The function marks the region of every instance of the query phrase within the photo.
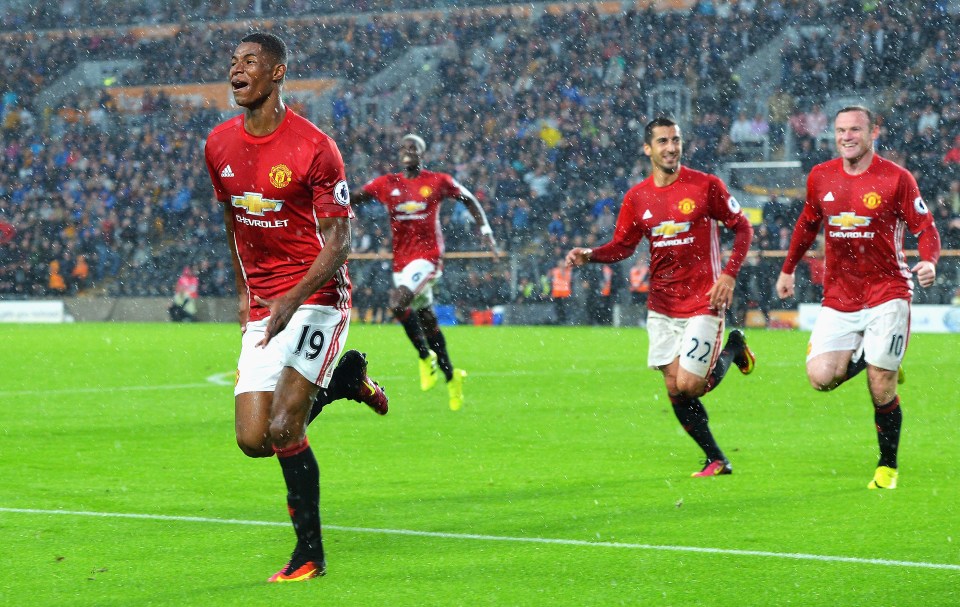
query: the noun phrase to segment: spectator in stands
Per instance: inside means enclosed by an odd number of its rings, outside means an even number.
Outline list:
[[[61,272],[60,261],[54,260],[49,263],[49,276],[47,285],[50,294],[56,296],[61,296],[66,294],[67,290],[67,284]]]
[[[916,130],[917,133],[923,133],[929,129],[930,132],[939,131],[940,123],[940,114],[934,110],[934,107],[932,103],[927,103],[924,107],[917,121]]]
[[[199,280],[191,266],[185,266],[176,284],[173,300],[168,310],[171,319],[175,322],[195,322],[197,313],[197,304],[199,293]]]
[[[70,272],[71,282],[71,286],[74,291],[81,291],[88,287],[90,270],[84,254],[79,254]]]
[[[952,146],[947,150],[942,159],[942,163],[952,175],[960,176],[960,133],[954,137]]]
[[[556,265],[549,271],[550,287],[550,297],[554,304],[555,318],[556,325],[567,325],[573,292],[573,281],[572,270],[566,266],[563,257],[557,259]]]
[[[808,134],[812,138],[817,139],[827,134],[828,123],[828,119],[819,103],[814,103],[811,107],[809,111],[804,114],[804,124]]]
[[[566,227],[558,211],[554,211],[551,216],[551,220],[547,227],[548,234],[551,238],[551,241],[558,241],[564,237],[566,232]]]
[[[731,141],[739,146],[744,143],[753,141],[750,122],[745,111],[741,111],[732,124],[729,134]]]
[[[784,88],[780,88],[771,96],[768,102],[771,145],[776,146],[782,145],[784,141],[785,130],[794,111],[795,107],[795,98]]]
[[[631,295],[631,302],[636,305],[646,306],[647,298],[649,291],[649,260],[647,254],[640,254],[631,268],[629,276],[629,288]]]
[[[749,141],[753,143],[760,144],[767,140],[770,130],[770,125],[764,117],[762,113],[756,112],[750,123],[750,137]]]

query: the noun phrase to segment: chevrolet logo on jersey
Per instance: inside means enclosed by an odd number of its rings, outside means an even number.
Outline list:
[[[253,192],[246,192],[241,196],[231,196],[231,202],[232,206],[242,208],[250,215],[263,216],[266,211],[278,211],[282,208],[283,200],[264,199],[262,194]]]
[[[870,217],[859,216],[852,212],[842,212],[838,215],[828,217],[828,223],[830,226],[839,227],[843,230],[851,230],[863,227],[869,226],[871,221]]]
[[[406,214],[415,214],[424,211],[427,207],[427,203],[416,201],[407,201],[396,205],[395,209],[399,212]]]
[[[671,220],[667,220],[652,229],[652,236],[658,237],[669,238],[673,237],[678,234],[686,232],[690,229],[690,222],[685,222],[677,223]]]

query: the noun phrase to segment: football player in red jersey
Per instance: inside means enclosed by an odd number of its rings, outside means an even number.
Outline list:
[[[282,103],[281,90],[287,69],[286,43],[271,33],[254,33],[243,37],[232,57],[228,76],[236,102],[244,112],[214,128],[207,139],[204,155],[217,200],[223,205],[224,221],[235,274],[242,339],[235,390],[235,431],[239,447],[249,457],[278,457],[287,489],[287,505],[298,541],[289,562],[268,580],[274,582],[306,580],[326,573],[319,510],[319,466],[307,440],[306,429],[315,412],[334,399],[347,397],[367,404],[381,415],[387,412],[387,398],[381,389],[366,376],[366,361],[359,351],[343,352],[349,326],[352,287],[345,263],[350,249],[352,213],[342,157],[333,140]]]
[[[753,230],[738,203],[718,177],[681,166],[682,140],[680,129],[674,121],[663,116],[646,124],[643,150],[651,159],[652,174],[625,194],[612,241],[596,248],[573,248],[565,258],[570,267],[590,262],[608,264],[630,257],[644,237],[650,242],[650,262],[647,330],[649,335],[648,365],[661,371],[676,417],[706,455],[705,466],[692,476],[703,477],[733,473],[731,465],[715,441],[708,424],[708,414],[699,398],[717,386],[733,363],[744,375],[752,372],[756,361],[741,331],[732,330],[724,348],[719,348],[724,332],[724,312],[731,303],[737,275],[750,246]],[[729,260],[722,268],[718,223],[735,232],[735,240]]]
[[[913,288],[912,273],[923,288],[934,284],[940,249],[940,237],[913,176],[905,169],[876,154],[874,144],[880,129],[870,109],[851,105],[840,110],[835,117],[835,140],[839,157],[813,167],[808,177],[805,204],[795,227],[788,252],[775,288],[782,299],[794,295],[796,267],[825,225],[825,274],[822,306],[810,338],[806,363],[807,377],[815,390],[830,391],[866,368],[868,387],[874,409],[880,456],[870,488],[896,489],[898,477],[897,458],[902,416],[896,385],[904,380],[901,366],[909,338],[909,317]],[[905,228],[917,235],[920,261],[911,268],[906,263],[902,240]]]
[[[444,199],[450,198],[461,201],[473,217],[495,258],[499,255],[493,233],[480,203],[473,194],[448,174],[425,170],[422,165],[426,144],[420,136],[408,133],[400,141],[399,159],[404,171],[373,178],[359,191],[351,194],[351,204],[356,205],[375,199],[386,207],[390,218],[393,248],[393,274],[394,288],[390,294],[390,307],[420,356],[420,384],[422,390],[430,390],[437,382],[437,367],[443,372],[447,382],[450,408],[458,411],[463,405],[463,383],[466,371],[454,367],[449,356],[445,339],[432,308],[433,286],[442,274],[442,260],[444,245],[440,227],[439,210]]]

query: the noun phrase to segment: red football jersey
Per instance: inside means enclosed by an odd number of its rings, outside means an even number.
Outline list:
[[[236,245],[250,301],[250,320],[260,320],[270,313],[253,299],[254,294],[266,300],[276,299],[287,292],[301,280],[324,246],[319,217],[353,217],[342,158],[334,141],[310,122],[288,109],[278,130],[264,137],[254,137],[245,131],[243,114],[216,126],[207,138],[205,150],[206,162],[217,200],[232,207]],[[306,300],[304,304],[325,305],[345,309],[351,306],[351,284],[345,263],[334,277]]]
[[[409,179],[401,173],[388,174],[375,178],[363,186],[363,190],[371,195],[387,208],[390,217],[393,247],[393,271],[398,272],[415,259],[424,259],[438,265],[445,249],[440,227],[439,212],[442,201],[446,198],[460,195],[462,187],[451,175],[423,170],[416,178]]]
[[[904,228],[908,228],[915,234],[931,226],[934,222],[921,196],[915,179],[907,170],[876,154],[869,168],[858,176],[844,172],[841,158],[836,158],[814,167],[808,177],[806,201],[797,226],[818,232],[822,224],[825,229],[825,273],[823,305],[844,312],[856,311],[895,299],[912,299],[913,282],[903,251]],[[790,252],[784,266],[784,272],[792,273],[802,252],[796,250],[792,241]]]
[[[594,250],[590,261],[600,263],[617,261],[630,255],[645,236],[650,243],[650,282],[648,304],[650,310],[677,318],[720,313],[710,308],[708,294],[721,272],[736,276],[750,246],[752,230],[737,201],[729,193],[722,181],[715,176],[681,166],[677,181],[665,187],[657,187],[650,176],[628,191],[623,200],[612,241]],[[722,268],[718,221],[730,229],[737,228],[738,238],[726,268]]]

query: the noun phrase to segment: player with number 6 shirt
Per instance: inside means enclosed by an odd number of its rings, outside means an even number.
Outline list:
[[[402,137],[399,143],[399,157],[403,171],[376,177],[351,194],[351,203],[355,206],[375,199],[385,207],[389,215],[392,235],[394,288],[390,294],[390,306],[396,319],[400,322],[419,356],[420,388],[425,391],[434,387],[438,380],[438,371],[443,373],[447,383],[450,410],[460,410],[464,403],[463,386],[467,371],[454,367],[448,352],[446,341],[432,307],[434,286],[442,275],[443,239],[440,227],[439,213],[443,200],[451,198],[464,204],[495,259],[499,257],[493,233],[479,200],[465,187],[449,174],[427,170],[422,166],[427,144],[420,136],[412,133]]]

